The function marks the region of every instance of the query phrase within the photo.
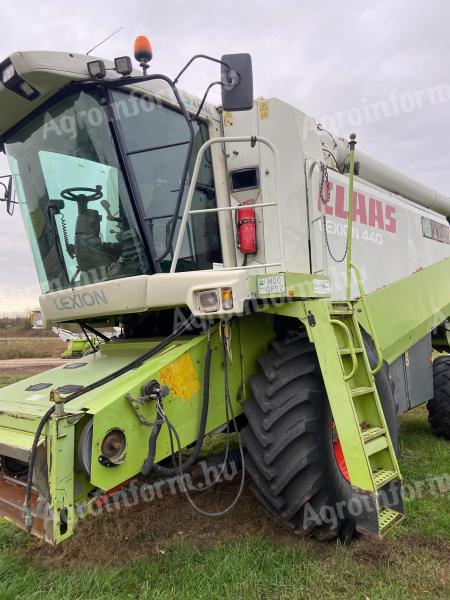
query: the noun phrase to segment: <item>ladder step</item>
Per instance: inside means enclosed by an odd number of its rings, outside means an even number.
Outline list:
[[[334,308],[330,310],[330,315],[337,316],[352,316],[354,313],[354,311],[350,309],[334,309]]]
[[[352,397],[360,396],[372,393],[374,392],[374,387],[358,387],[350,390]]]
[[[349,355],[351,354],[351,350],[348,348],[341,348],[340,347],[339,352],[341,355]],[[355,346],[354,351],[356,353],[362,353],[363,351],[363,349],[358,347],[357,349]]]
[[[379,489],[391,481],[399,477],[395,471],[381,468],[373,471],[373,477],[375,485]]]
[[[379,513],[379,526],[380,536],[382,537],[395,525],[404,519],[404,515],[401,513],[392,509],[383,506]]]
[[[364,442],[367,442],[371,440],[381,436],[385,434],[385,432],[384,428],[380,427],[372,426],[366,426],[364,429],[360,424],[361,430],[361,434]]]
[[[373,438],[368,441],[365,441],[365,450],[367,456],[371,456],[387,448],[388,448],[388,442],[386,436],[378,436],[380,437]]]

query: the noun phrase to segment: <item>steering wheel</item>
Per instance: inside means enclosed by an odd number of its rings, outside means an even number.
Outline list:
[[[99,200],[103,198],[102,186],[98,184],[95,188],[81,187],[76,187],[64,189],[60,194],[64,200],[79,201],[89,202],[92,201]]]

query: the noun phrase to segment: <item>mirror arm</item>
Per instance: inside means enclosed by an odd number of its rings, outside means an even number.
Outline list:
[[[196,113],[191,119],[193,121],[197,120],[202,110],[205,103],[207,97],[211,88],[217,85],[221,86],[225,85],[224,83],[220,81],[216,81],[216,82],[211,83],[207,88],[203,97],[201,101],[198,109]]]
[[[188,68],[196,59],[201,58],[220,64],[224,66],[229,70],[227,71],[231,71],[231,70],[230,66],[226,63],[218,59],[202,54],[196,54],[198,55],[194,55],[182,69],[178,74],[173,81],[176,85],[177,84],[180,78]]]

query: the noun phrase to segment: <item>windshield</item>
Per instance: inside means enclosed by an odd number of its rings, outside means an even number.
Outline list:
[[[200,121],[193,121],[194,144],[187,183],[179,214],[175,216],[178,193],[189,142],[189,129],[182,114],[150,99],[123,92],[113,92],[113,104],[126,155],[135,179],[145,218],[157,256],[165,256],[159,265],[163,271],[169,271],[189,186],[189,180],[199,148],[209,138],[206,124]],[[211,269],[213,264],[222,262],[217,213],[204,213],[190,216],[177,265],[177,270],[194,270]],[[211,155],[208,149],[203,158],[192,202],[192,210],[216,208],[216,195]],[[177,221],[172,246],[167,248],[174,217]]]
[[[181,114],[149,99],[122,92],[113,92],[111,99],[118,133],[116,144],[105,107],[106,101],[95,92],[77,90],[32,118],[9,137],[5,145],[25,225],[32,249],[42,291],[46,292],[135,275],[151,273],[149,247],[157,257],[165,253],[174,217],[179,225],[189,183],[189,176],[179,215],[175,217],[177,196],[189,141],[189,128]],[[187,229],[177,270],[211,269],[214,262],[222,262],[217,214],[193,215]],[[193,208],[215,208],[216,202],[211,155],[205,154],[193,202]],[[194,125],[195,136],[191,172],[198,148],[208,138],[206,125],[197,121]],[[160,270],[169,271],[173,246],[159,264]],[[138,205],[134,208],[128,191],[131,186]],[[143,222],[138,225],[135,214],[140,214]],[[122,158],[116,150],[118,143],[121,147]],[[125,166],[131,178],[126,179]]]
[[[140,233],[138,229],[104,109],[99,99],[93,94],[80,91],[69,96],[35,117],[7,140],[6,149],[25,225],[31,245],[42,291],[46,292],[150,272]]]

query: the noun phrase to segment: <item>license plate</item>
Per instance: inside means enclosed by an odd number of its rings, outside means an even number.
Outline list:
[[[258,295],[281,294],[286,292],[285,275],[276,275],[274,276],[263,277],[258,279]]]

